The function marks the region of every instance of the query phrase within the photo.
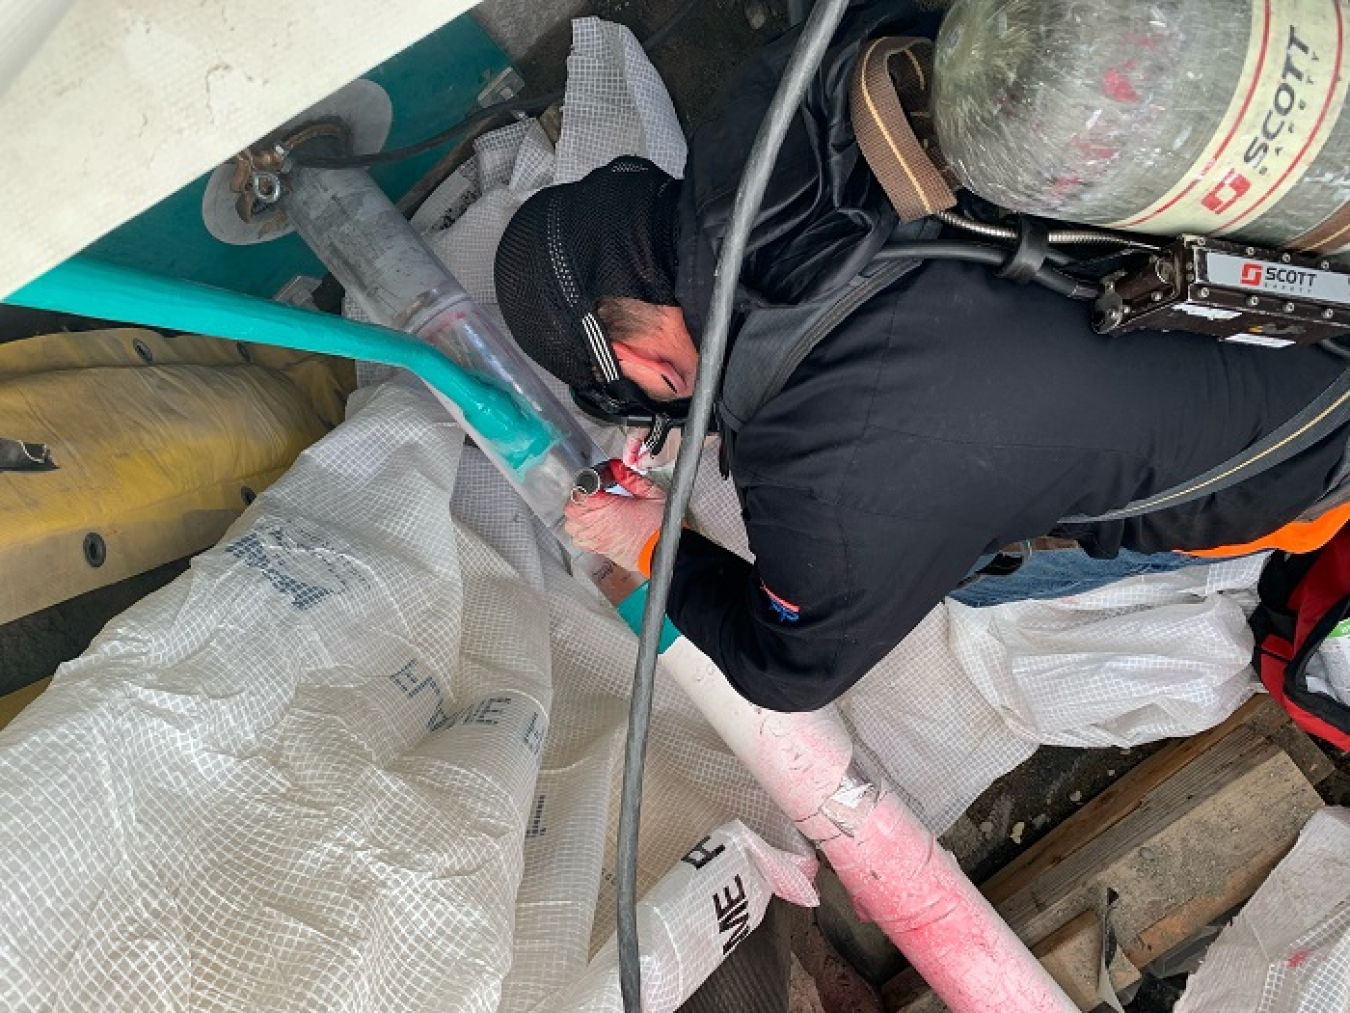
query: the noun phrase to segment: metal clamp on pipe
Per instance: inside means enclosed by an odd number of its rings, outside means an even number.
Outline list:
[[[996,272],[996,276],[1021,284],[1028,284],[1035,280],[1038,273],[1045,265],[1050,249],[1048,229],[1041,223],[1027,216],[1018,216],[1017,245],[1001,268]]]

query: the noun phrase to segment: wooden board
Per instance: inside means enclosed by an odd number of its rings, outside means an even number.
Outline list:
[[[1253,699],[1257,702],[1246,722],[1247,727],[1267,737],[1284,751],[1298,766],[1312,785],[1318,785],[1336,770],[1335,764],[1312,737],[1294,724],[1288,712],[1268,695],[1263,694]]]
[[[1099,1005],[1097,995],[1101,953],[1101,919],[1096,911],[1084,911],[1031,949],[1053,978],[1082,1011],[1091,1011]],[[911,967],[895,977],[883,988],[883,1000],[889,1013],[942,1013],[946,1008]],[[1109,969],[1113,988],[1118,992],[1137,981],[1140,973],[1118,947]]]
[[[1147,759],[1059,825],[1055,830],[1003,868],[982,885],[982,892],[998,907],[1092,838],[1109,830],[1136,810],[1145,797],[1196,758],[1208,751],[1239,727],[1246,727],[1277,742],[1296,761],[1312,784],[1320,783],[1335,767],[1308,736],[1292,724],[1287,713],[1271,698],[1263,694],[1250,699],[1223,723],[1196,736],[1176,741]]]
[[[1100,976],[1102,941],[1102,921],[1097,911],[1088,909],[1032,948],[1033,953],[1082,1011],[1093,1010],[1098,1004],[1098,981]],[[1140,972],[1118,946],[1108,969],[1113,989],[1118,992],[1139,980]]]
[[[1033,944],[1092,905],[1108,886],[1120,894],[1114,925],[1123,950],[1140,968],[1249,896],[1290,848],[1308,817],[1322,805],[1321,799],[1294,762],[1268,739],[1240,727],[1146,796],[1127,817],[1073,851],[1026,886],[996,906],[1023,940]]]
[[[1055,953],[1057,981],[1088,1009],[1095,1005],[1095,975],[1085,978],[1088,928],[1108,887],[1121,894],[1111,922],[1129,967],[1142,967],[1190,937],[1195,931],[1249,897],[1293,844],[1306,819],[1323,804],[1312,785],[1330,770],[1330,761],[1274,701],[1262,695],[1248,702],[1223,724],[1200,735],[1173,743],[1134,769],[986,883],[983,890],[1013,928],[1038,956]],[[944,1008],[911,971],[895,977],[883,990],[888,1010],[930,1013]]]

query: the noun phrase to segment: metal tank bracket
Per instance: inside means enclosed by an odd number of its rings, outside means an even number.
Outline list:
[[[1325,258],[1278,251],[1186,234],[1157,253],[1103,279],[1103,291],[1096,303],[1092,327],[1100,334],[1121,334],[1143,329],[1200,333],[1226,341],[1260,345],[1275,348],[1318,343],[1350,333],[1350,268]]]

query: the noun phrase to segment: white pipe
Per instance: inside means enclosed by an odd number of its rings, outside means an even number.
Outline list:
[[[1069,1013],[1078,1009],[959,868],[953,858],[906,807],[878,771],[869,771],[855,754],[850,734],[833,707],[806,714],[783,714],[756,707],[738,695],[711,661],[682,637],[661,656],[665,672],[678,683],[765,790],[827,857],[851,895],[857,910],[880,926],[953,1013]]]

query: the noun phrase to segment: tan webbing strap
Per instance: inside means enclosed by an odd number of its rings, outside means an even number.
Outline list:
[[[955,205],[953,188],[934,158],[941,159],[934,142],[928,107],[933,45],[927,38],[890,37],[869,41],[856,64],[850,89],[850,112],[860,150],[903,222],[914,221]],[[916,134],[916,128],[923,133],[923,141]]]
[[[1309,253],[1331,253],[1350,243],[1350,201],[1340,207],[1315,227],[1286,244],[1288,249]]]

